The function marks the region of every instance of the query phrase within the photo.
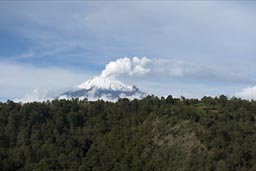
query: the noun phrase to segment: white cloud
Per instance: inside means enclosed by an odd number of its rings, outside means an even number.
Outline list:
[[[16,99],[13,100],[16,102],[22,102],[24,103],[38,101],[36,102],[41,102],[49,100],[50,100],[54,99],[52,98],[52,94],[46,89],[34,89],[31,93],[27,94],[22,98]]]
[[[188,80],[199,81],[202,83],[216,82],[220,83],[224,82],[225,83],[256,83],[256,80],[252,79],[248,75],[248,71],[246,70],[242,71],[238,69],[235,67],[230,66],[226,67],[226,65],[204,64],[206,63],[200,62],[195,62],[188,60],[185,61],[181,60],[171,59],[167,59],[155,58],[157,59],[152,59],[152,64],[151,73],[159,77],[178,79]]]
[[[256,97],[256,86],[252,86],[254,87],[248,87],[244,89],[243,89],[239,92],[234,95],[237,97],[238,97],[249,100],[254,99],[255,101]]]
[[[138,58],[139,57],[134,57],[131,59],[127,57],[123,57],[125,58],[120,58],[114,61],[109,62],[106,66],[104,70],[102,71],[101,76],[105,77],[112,76],[124,75],[137,76],[141,76],[146,74],[150,72],[149,64],[152,62],[151,59],[150,59],[146,57]]]
[[[78,73],[69,70],[56,67],[35,67],[35,66],[16,63],[4,62],[0,62],[0,98],[8,98],[13,99],[22,97],[29,92],[33,91],[35,89],[40,89],[56,90],[69,88],[77,85],[92,76],[88,74]]]

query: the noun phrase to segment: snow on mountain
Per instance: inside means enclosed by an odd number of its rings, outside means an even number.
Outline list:
[[[110,77],[97,76],[79,85],[78,88],[83,89],[89,90],[93,88],[102,89],[104,89],[116,91],[131,91],[135,88],[132,86],[126,85],[118,80],[114,79],[116,78]]]
[[[96,76],[96,77],[87,81],[83,83],[78,86],[77,90],[71,90],[63,93],[57,98],[62,99],[78,98],[81,99],[86,98],[89,100],[94,100],[101,99],[111,101],[115,101],[119,99],[117,98],[127,98],[131,99],[138,98],[138,99],[143,98],[146,94],[142,92],[135,86],[133,86],[127,85],[118,80],[113,77]]]

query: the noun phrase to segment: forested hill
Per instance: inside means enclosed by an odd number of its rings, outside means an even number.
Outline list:
[[[10,101],[6,103],[0,103],[0,171],[7,171],[17,170],[22,171],[63,171],[85,171],[89,170],[98,171],[172,171],[176,170],[193,171],[217,170],[222,171],[237,170],[256,171],[256,101],[251,102],[235,98],[228,100],[224,95],[217,98],[205,97],[201,100],[184,98],[178,99],[168,96],[168,98],[160,98],[153,96],[149,96],[141,100],[135,100],[121,99],[116,103],[100,101],[92,102],[75,100],[55,100],[51,102],[21,104]]]

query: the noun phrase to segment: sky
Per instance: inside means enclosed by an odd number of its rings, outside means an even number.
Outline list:
[[[103,73],[109,66],[118,67],[112,69],[116,78],[127,84],[135,85],[145,92],[161,96],[173,95],[194,98],[199,98],[203,96],[216,96],[224,94],[230,97],[235,96],[250,99],[256,99],[256,50],[255,46],[256,38],[256,2],[250,1],[245,2],[235,1],[147,1],[46,1],[0,1],[0,100],[20,98],[31,92],[38,90],[57,92],[74,87],[87,80]],[[134,59],[138,61],[143,60],[138,67],[131,70],[125,70],[123,63],[129,61],[134,64]]]

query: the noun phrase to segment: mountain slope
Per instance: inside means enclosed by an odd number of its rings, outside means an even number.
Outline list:
[[[112,101],[116,101],[119,98],[123,98],[125,97],[131,99],[137,98],[139,99],[143,98],[146,94],[140,91],[137,87],[133,85],[134,86],[127,85],[116,79],[112,77],[109,77],[97,76],[92,79],[88,80],[85,82],[79,85],[77,90],[70,90],[61,94],[61,95],[57,97],[60,99],[80,98],[80,99],[84,98],[88,98],[88,100],[95,100],[100,99]]]

